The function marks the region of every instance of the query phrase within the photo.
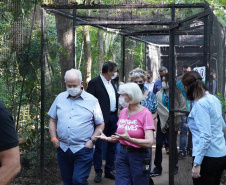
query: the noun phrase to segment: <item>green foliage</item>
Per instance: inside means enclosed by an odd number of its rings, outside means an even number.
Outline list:
[[[134,51],[134,68],[140,67],[139,68],[145,69],[145,63],[144,65],[145,59],[145,44],[140,42],[139,43],[138,41],[137,46]]]
[[[221,93],[220,95],[219,91],[216,96],[220,101],[222,105],[222,111],[226,113],[226,97],[223,97]]]
[[[8,33],[10,28],[12,24],[13,18],[12,14],[8,11],[7,12],[7,8],[6,4],[2,3],[0,3],[0,21],[1,19],[0,24],[0,51],[4,48],[2,47],[6,47],[5,37],[7,37],[7,33]]]

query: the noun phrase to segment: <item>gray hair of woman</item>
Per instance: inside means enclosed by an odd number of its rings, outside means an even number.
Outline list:
[[[146,71],[145,71],[140,68],[136,68],[130,72],[129,75],[129,81],[132,82],[136,79],[142,77],[144,81],[144,83],[147,79],[147,75]]]
[[[135,83],[125,83],[127,84],[120,85],[119,88],[119,94],[127,94],[131,100],[129,103],[131,104],[135,104],[141,102],[143,99],[143,95],[141,90],[139,86]]]

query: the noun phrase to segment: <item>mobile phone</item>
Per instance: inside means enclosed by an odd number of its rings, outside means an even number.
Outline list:
[[[143,165],[143,171],[148,171],[150,168],[150,157],[146,157],[144,160]]]

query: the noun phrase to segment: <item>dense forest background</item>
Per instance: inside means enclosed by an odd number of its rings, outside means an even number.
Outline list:
[[[9,0],[0,1],[0,99],[9,109],[14,119],[19,138],[21,138],[21,143],[20,147],[22,156],[22,163],[25,169],[28,166],[27,175],[31,175],[37,172],[37,167],[39,163],[40,136],[41,78],[41,65],[40,61],[41,37],[41,31],[40,27],[41,23],[40,6],[44,2],[41,0],[21,0],[17,1]],[[73,65],[72,41],[72,21],[53,14],[46,14],[46,56],[45,77],[46,95],[45,112],[47,112],[51,104],[59,92],[65,89],[63,77],[66,70],[70,69]],[[101,70],[102,63],[109,60],[116,62],[120,69],[122,60],[121,45],[121,36],[116,34],[111,33],[89,26],[80,26],[76,28],[77,34],[77,68],[81,70],[83,74],[84,86],[86,88],[88,81],[99,74]],[[141,42],[126,38],[126,60],[130,61],[127,69],[132,69],[136,67],[145,68],[145,45]],[[226,26],[226,0],[207,0],[218,18],[222,25]],[[47,165],[53,162],[55,158],[55,153],[50,141],[48,131],[48,118],[46,115],[45,128],[45,164]],[[162,3],[166,4],[171,3],[196,3],[205,2],[201,0],[142,0],[144,1],[134,0],[127,3],[143,3],[156,4]],[[103,0],[98,2],[105,4],[118,4],[125,2],[121,0]],[[70,1],[65,0],[46,0],[45,3],[52,4],[64,4]],[[84,1],[76,1],[80,4]],[[85,3],[89,3],[92,1],[88,0]],[[179,14],[182,12],[175,12]]]

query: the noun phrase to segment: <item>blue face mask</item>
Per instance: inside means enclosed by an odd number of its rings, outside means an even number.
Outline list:
[[[162,83],[162,88],[165,89],[169,89],[169,87],[168,82],[167,84],[164,80]]]

